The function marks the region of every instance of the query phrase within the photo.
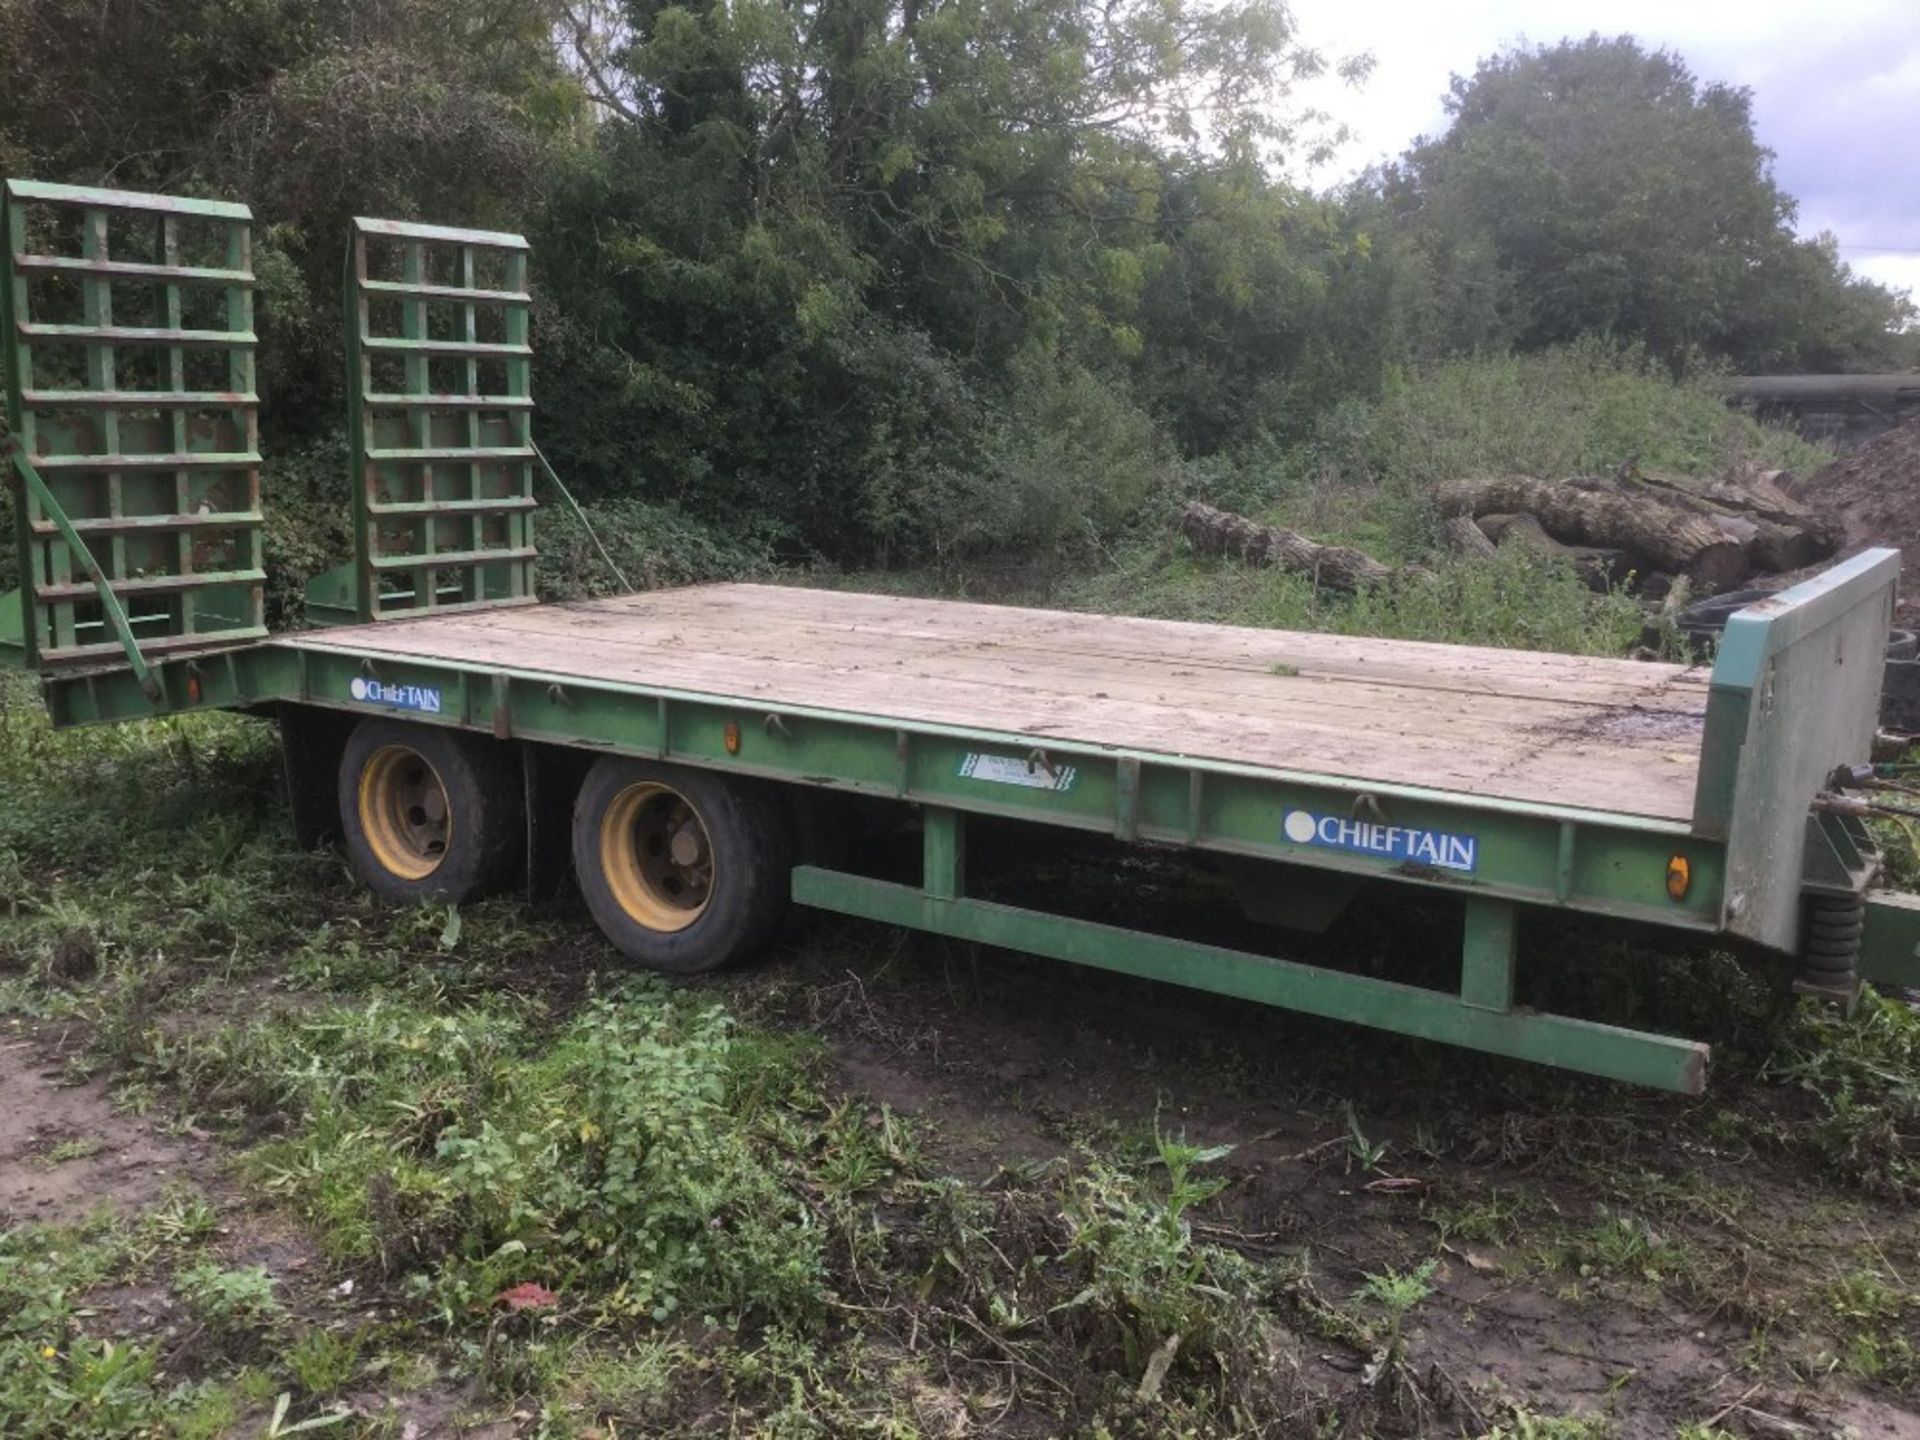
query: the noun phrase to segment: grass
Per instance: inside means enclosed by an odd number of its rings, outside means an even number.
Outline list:
[[[50,1167],[55,1167],[69,1162],[88,1158],[100,1152],[104,1145],[103,1141],[93,1137],[77,1137],[58,1142],[45,1153],[44,1163]]]

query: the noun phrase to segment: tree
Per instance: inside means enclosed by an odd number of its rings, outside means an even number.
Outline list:
[[[957,482],[964,473],[1034,474],[1011,461],[1024,422],[1074,431],[1061,409],[1075,404],[1125,430],[1134,379],[1152,374],[1142,327],[1172,309],[1154,283],[1187,250],[1216,319],[1259,343],[1240,354],[1198,338],[1169,337],[1184,355],[1243,372],[1298,353],[1257,333],[1290,292],[1280,288],[1249,303],[1243,292],[1294,281],[1332,247],[1315,228],[1313,202],[1267,180],[1259,160],[1285,137],[1270,104],[1292,74],[1315,67],[1276,0],[828,0],[573,4],[566,10],[578,64],[611,115],[563,173],[535,250],[551,294],[565,294],[570,329],[556,449],[575,465],[604,474],[623,455],[650,492],[717,513],[769,512],[809,549],[860,557],[919,550],[996,512]],[[1031,499],[999,508],[1006,534],[1046,542],[1023,518],[1072,509]],[[1184,428],[1213,444],[1233,427],[1212,419]],[[1047,395],[1007,398],[1045,374]],[[1273,245],[1295,207],[1310,219]],[[1171,390],[1147,395],[1179,411],[1187,399]]]
[[[1795,203],[1772,180],[1771,155],[1753,135],[1750,91],[1700,80],[1671,51],[1646,51],[1632,37],[1595,37],[1497,55],[1451,86],[1446,133],[1417,144],[1384,179],[1384,189],[1409,232],[1426,287],[1418,324],[1424,348],[1443,353],[1511,342],[1530,349],[1597,332],[1640,343],[1676,369],[1703,355],[1747,368],[1884,364],[1892,332],[1912,313],[1900,296],[1852,277],[1830,249],[1794,238]]]

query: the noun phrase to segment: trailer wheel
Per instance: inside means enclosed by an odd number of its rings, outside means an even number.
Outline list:
[[[524,846],[524,802],[521,783],[507,748],[494,741],[436,727],[372,717],[357,724],[344,748],[339,773],[339,805],[348,852],[357,875],[377,894],[400,903],[436,898],[461,903],[496,889],[511,877]]]
[[[575,871],[590,910],[603,932],[624,955],[654,970],[683,974],[706,972],[749,954],[770,939],[789,909],[793,843],[791,824],[777,791],[763,784],[680,767],[609,757],[599,760],[588,773],[574,806],[573,837]]]

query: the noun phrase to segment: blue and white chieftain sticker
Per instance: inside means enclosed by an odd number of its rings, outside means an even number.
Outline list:
[[[435,687],[410,685],[384,684],[376,679],[356,676],[350,683],[349,690],[352,699],[359,702],[378,704],[430,714],[440,714],[442,707],[441,691]]]
[[[1477,869],[1477,840],[1475,836],[1307,812],[1296,808],[1286,813],[1281,828],[1286,839],[1294,843],[1469,873]]]

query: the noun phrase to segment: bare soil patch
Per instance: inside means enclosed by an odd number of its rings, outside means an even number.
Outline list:
[[[1828,465],[1794,487],[1797,494],[1822,515],[1844,527],[1848,554],[1876,544],[1900,548],[1906,574],[1920,574],[1920,419],[1895,428]],[[1900,603],[1900,615],[1910,618],[1919,612],[1904,595]]]
[[[160,1119],[116,1113],[104,1077],[72,1085],[56,1052],[17,1023],[0,1034],[0,1173],[0,1223],[74,1223],[104,1207],[130,1215],[155,1203],[181,1181],[210,1180],[220,1164],[217,1148],[208,1140],[167,1134]]]

